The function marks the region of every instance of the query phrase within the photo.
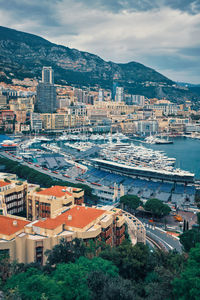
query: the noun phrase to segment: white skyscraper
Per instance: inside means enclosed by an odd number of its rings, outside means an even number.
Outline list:
[[[54,84],[54,72],[52,68],[53,67],[43,67],[42,74],[42,82],[45,83]]]
[[[98,98],[99,103],[100,102],[104,101],[104,90],[103,89],[99,89]]]
[[[115,98],[116,102],[123,102],[124,100],[124,88],[122,87],[117,87],[116,90],[116,94]]]

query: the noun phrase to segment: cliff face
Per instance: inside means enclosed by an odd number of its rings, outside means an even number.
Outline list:
[[[177,90],[173,88],[173,82],[158,72],[141,64],[136,62],[132,62],[124,64],[119,64],[112,62],[106,62],[98,56],[85,52],[54,44],[38,36],[18,31],[0,26],[0,81],[11,81],[13,78],[22,79],[26,77],[33,78],[41,78],[41,71],[43,66],[52,66],[55,72],[55,83],[63,83],[74,84],[80,86],[93,86],[97,84],[103,88],[112,88],[113,80],[117,80],[128,92],[135,94],[142,94],[148,97],[155,97],[161,95],[167,97],[171,95],[176,98],[181,98],[187,94],[186,91]]]

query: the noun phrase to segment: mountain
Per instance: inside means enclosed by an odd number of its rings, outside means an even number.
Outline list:
[[[124,64],[116,63],[109,61],[107,62],[96,55],[52,43],[45,39],[35,35],[0,26],[0,81],[10,82],[14,78],[20,79],[29,78],[41,78],[41,71],[43,66],[52,66],[55,71],[55,83],[64,83],[73,84],[77,86],[93,86],[98,85],[104,88],[112,88],[113,80],[115,80],[129,92],[133,94],[142,94],[148,97],[171,97],[176,100],[178,93],[178,99],[185,97],[186,92],[181,89],[173,87],[174,82],[154,70],[136,62],[132,62]]]

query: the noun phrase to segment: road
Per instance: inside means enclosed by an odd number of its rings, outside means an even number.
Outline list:
[[[176,249],[180,254],[182,251],[182,246],[178,238],[176,237],[174,237],[163,230],[159,228],[153,226],[143,222],[145,224],[146,230],[146,235],[148,236],[160,245],[161,245],[168,251]]]
[[[84,184],[84,182],[79,182],[74,179],[65,177],[64,178],[63,174],[56,174],[49,170],[45,170],[41,167],[36,167],[35,164],[31,164],[22,160],[17,159],[17,158],[12,156],[7,153],[3,152],[1,152],[0,155],[1,156],[17,162],[21,164],[22,165],[26,166],[46,175],[48,175],[56,179],[62,180],[63,181],[70,182],[76,184],[80,183]],[[87,183],[87,185],[92,186]]]

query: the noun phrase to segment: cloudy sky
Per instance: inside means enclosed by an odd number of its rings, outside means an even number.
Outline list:
[[[104,59],[119,62],[137,61],[155,69],[174,80],[195,83],[200,83],[200,0],[33,0],[0,0],[0,25],[36,34],[56,43],[86,51],[99,55]]]

